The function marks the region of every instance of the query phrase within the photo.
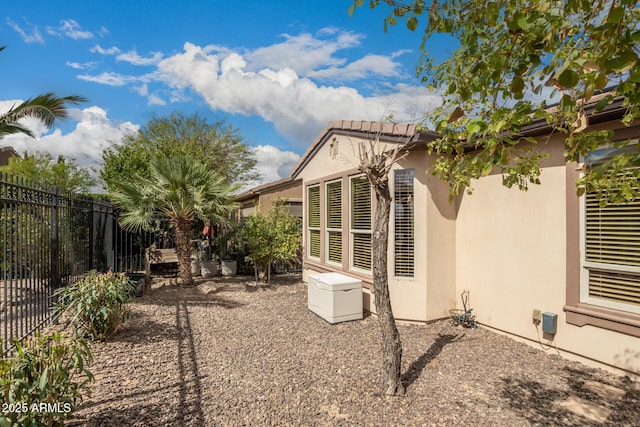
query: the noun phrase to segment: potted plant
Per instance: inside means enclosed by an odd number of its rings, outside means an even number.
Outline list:
[[[193,243],[191,259],[191,276],[197,276],[201,274],[201,265],[202,261],[206,259],[206,253],[204,244],[204,240],[194,240]]]
[[[218,267],[219,265],[213,254],[211,248],[206,241],[203,241],[203,245],[204,249],[202,252],[202,258],[200,261],[200,270],[201,276],[206,278],[215,276],[218,272]]]
[[[219,253],[221,266],[221,274],[224,276],[232,276],[237,274],[237,260],[239,256],[243,255],[244,244],[240,230],[240,223],[230,222],[219,225],[219,234],[216,240],[216,245]]]

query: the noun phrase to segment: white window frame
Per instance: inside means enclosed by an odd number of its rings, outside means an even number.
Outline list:
[[[638,314],[640,314],[640,305],[635,305],[593,297],[589,295],[589,270],[619,273],[632,273],[640,275],[640,267],[635,266],[594,262],[586,259],[587,254],[586,241],[586,204],[587,196],[586,194],[581,197],[579,206],[580,208],[580,256],[581,260],[580,283],[580,302],[596,306]]]
[[[320,185],[318,184],[307,186],[306,193],[306,222],[307,230],[306,234],[307,240],[307,257],[313,260],[320,261],[320,256],[316,257],[311,254],[311,231],[318,231],[319,236],[321,236],[322,214],[320,200],[321,196]],[[317,227],[312,227],[309,223],[310,218],[309,211],[310,207],[310,203],[309,193],[312,188],[318,188],[319,213],[320,223]],[[320,238],[319,245],[319,253],[321,253],[322,247],[321,240]]]
[[[416,270],[416,266],[415,262],[416,258],[415,245],[415,221],[416,217],[415,212],[415,169],[394,169],[393,196],[394,196],[393,215],[393,226],[394,262],[393,266],[394,278],[401,280],[409,280],[415,278]],[[411,225],[413,242],[412,247],[412,259],[413,263],[412,270],[413,270],[411,275],[397,275],[397,245],[396,225],[397,227],[396,206],[397,202],[396,198],[397,180],[397,175],[402,172],[413,172],[411,185],[412,187],[412,196],[413,198],[411,207],[413,216]]]
[[[354,265],[354,251],[355,235],[359,235],[368,234],[371,238],[372,234],[372,228],[366,229],[356,229],[352,228],[352,218],[353,214],[352,209],[352,201],[353,197],[352,190],[352,180],[364,177],[366,178],[364,174],[360,174],[358,175],[350,176],[349,179],[349,224],[348,223],[350,244],[349,249],[349,266],[350,270],[371,275],[372,273],[373,261],[371,258],[371,264],[369,269],[364,269]],[[373,191],[369,182],[370,196],[370,206],[369,206],[371,218],[371,227],[373,226]],[[372,259],[372,243],[371,241],[370,250]]]
[[[342,251],[344,243],[344,239],[342,215],[343,210],[342,201],[343,187],[341,178],[325,182],[325,225],[326,223],[325,232],[325,259],[327,264],[338,265],[342,265]],[[329,195],[329,185],[334,184],[339,182],[340,188],[340,228],[331,228],[329,222]],[[330,233],[340,233],[340,261],[332,261],[330,258]]]

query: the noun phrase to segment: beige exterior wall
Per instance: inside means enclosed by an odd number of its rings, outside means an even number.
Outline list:
[[[637,315],[625,325],[610,326],[616,318],[593,320],[591,324],[579,326],[582,307],[576,294],[579,287],[580,261],[579,200],[575,194],[576,165],[567,165],[563,156],[564,142],[558,138],[541,145],[551,156],[542,162],[541,185],[531,185],[527,192],[503,187],[501,175],[494,173],[475,181],[473,195],[463,194],[450,203],[448,184],[424,173],[433,160],[423,151],[414,151],[395,167],[415,169],[415,278],[393,278],[393,209],[390,224],[389,256],[390,290],[394,316],[400,320],[427,321],[447,317],[451,308],[462,308],[460,294],[467,289],[470,293],[469,306],[473,309],[479,323],[537,347],[555,353],[557,348],[561,356],[640,377],[640,339],[637,334]],[[306,203],[306,186],[341,177],[344,181],[358,172],[357,138],[334,134],[338,143],[338,154],[332,156],[329,143],[324,143],[297,176],[303,179],[302,196]],[[365,309],[375,312],[372,295],[371,276],[349,270],[348,261],[337,267],[306,258],[302,277],[306,281],[310,272],[338,271],[362,279],[365,286],[363,301]],[[558,314],[556,337],[545,336],[532,320],[533,309]],[[625,137],[637,138],[639,125],[616,133]],[[343,213],[343,234],[348,237],[348,213]],[[306,249],[307,236],[305,223],[302,242]],[[348,259],[348,250],[343,247],[343,258]],[[320,227],[324,228],[323,214]],[[572,313],[570,307],[577,307]]]
[[[553,343],[563,356],[588,363],[599,362],[640,374],[640,338],[591,326],[575,326],[567,323],[564,308],[567,301],[567,253],[579,248],[579,241],[569,242],[567,238],[567,228],[578,216],[567,219],[567,195],[574,190],[575,182],[567,182],[567,167],[562,156],[564,145],[557,142],[550,145],[551,158],[547,161],[541,175],[542,185],[532,185],[527,192],[504,188],[499,174],[487,176],[474,183],[474,195],[461,197],[456,227],[456,291],[458,295],[464,290],[470,290],[470,305],[481,324],[519,337],[540,348],[539,342],[548,343],[540,328],[533,323],[532,314],[534,309],[558,314],[557,331]]]
[[[454,277],[455,231],[454,208],[448,204],[447,185],[439,182],[426,183],[434,180],[425,175],[428,159],[425,151],[414,151],[395,168],[413,168],[415,172],[414,186],[415,198],[414,214],[415,222],[415,273],[413,278],[394,278],[394,250],[393,209],[391,214],[388,252],[389,286],[394,316],[400,320],[427,321],[446,317],[446,308],[453,302],[455,291]],[[359,173],[356,168],[359,163],[357,156],[357,144],[362,140],[337,134],[338,155],[332,155],[329,143],[323,145],[299,175],[303,180],[303,199],[305,198],[307,185],[341,177],[345,180]],[[339,271],[351,276],[361,278],[366,288],[363,303],[365,309],[375,312],[371,279],[371,274],[364,274],[350,270],[347,261],[341,266],[330,266],[323,262],[319,263],[306,259],[303,278],[306,282],[309,272]],[[348,222],[343,221],[343,234],[345,240],[348,235]],[[348,260],[348,248],[343,248],[343,259]],[[303,237],[303,244],[306,249],[306,228]],[[393,173],[391,173],[391,189],[393,192]],[[343,194],[344,199],[349,194]]]

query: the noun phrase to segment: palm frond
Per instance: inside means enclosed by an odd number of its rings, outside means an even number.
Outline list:
[[[121,221],[123,225],[130,228],[150,226],[155,213],[161,213],[170,218],[190,221],[198,218],[203,220],[214,219],[223,215],[233,207],[233,194],[236,188],[228,186],[225,179],[187,155],[168,158],[155,158],[150,164],[150,178],[137,177],[134,182],[119,183],[110,195],[112,201],[126,212]]]
[[[8,111],[0,116],[0,136],[5,135],[11,130],[34,137],[33,133],[29,130],[18,124],[19,120],[24,118],[31,117],[39,119],[48,127],[52,127],[56,120],[61,120],[67,118],[69,113],[68,109],[68,105],[74,105],[88,101],[84,97],[75,95],[64,97],[56,97],[53,93],[49,92],[37,96],[17,105],[12,106]]]
[[[25,134],[35,139],[35,136],[30,129],[17,123],[3,123],[0,118],[0,140],[5,136],[14,134],[21,133]]]

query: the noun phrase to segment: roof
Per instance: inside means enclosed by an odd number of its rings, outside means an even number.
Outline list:
[[[253,198],[253,197],[257,196],[266,191],[272,190],[276,190],[280,188],[285,187],[289,185],[296,184],[301,180],[297,179],[292,179],[291,177],[288,177],[266,183],[249,189],[235,196],[234,201],[241,201]]]
[[[343,121],[331,121],[318,136],[313,141],[302,156],[294,166],[290,174],[290,179],[295,179],[304,167],[320,149],[332,134],[338,134],[358,136],[372,136],[386,142],[403,143],[413,141],[429,141],[437,138],[439,136],[435,132],[418,130],[416,124],[406,124],[388,123],[365,121]]]
[[[401,143],[411,141],[415,142],[420,141],[428,142],[437,139],[440,135],[435,132],[420,129],[414,124],[403,124],[362,121],[343,121],[331,121],[321,133],[317,136],[294,166],[290,174],[290,179],[295,179],[310,160],[316,154],[331,135],[336,133],[357,136],[370,136],[388,142],[397,142]],[[605,96],[611,95],[611,92],[604,92],[595,96],[584,106],[590,125],[604,122],[620,118],[625,110],[622,96],[618,97],[601,111],[595,109],[596,103]],[[544,117],[535,120],[522,128],[520,136],[539,136],[551,132],[552,128]],[[552,105],[548,110],[553,110],[558,105]]]
[[[15,150],[13,147],[7,146],[9,147],[0,147],[0,166],[7,165],[9,160],[9,158],[14,157],[21,157],[20,156]]]
[[[626,110],[623,97],[617,97],[612,103],[608,105],[601,111],[597,111],[595,107],[598,101],[607,96],[612,95],[612,92],[603,92],[592,97],[584,106],[589,125],[593,125],[613,120],[620,119]],[[522,136],[538,136],[543,135],[552,131],[552,126],[547,122],[545,117],[534,119],[530,124],[523,126],[521,133]],[[547,109],[548,112],[552,112],[558,108],[559,104],[554,104]]]

